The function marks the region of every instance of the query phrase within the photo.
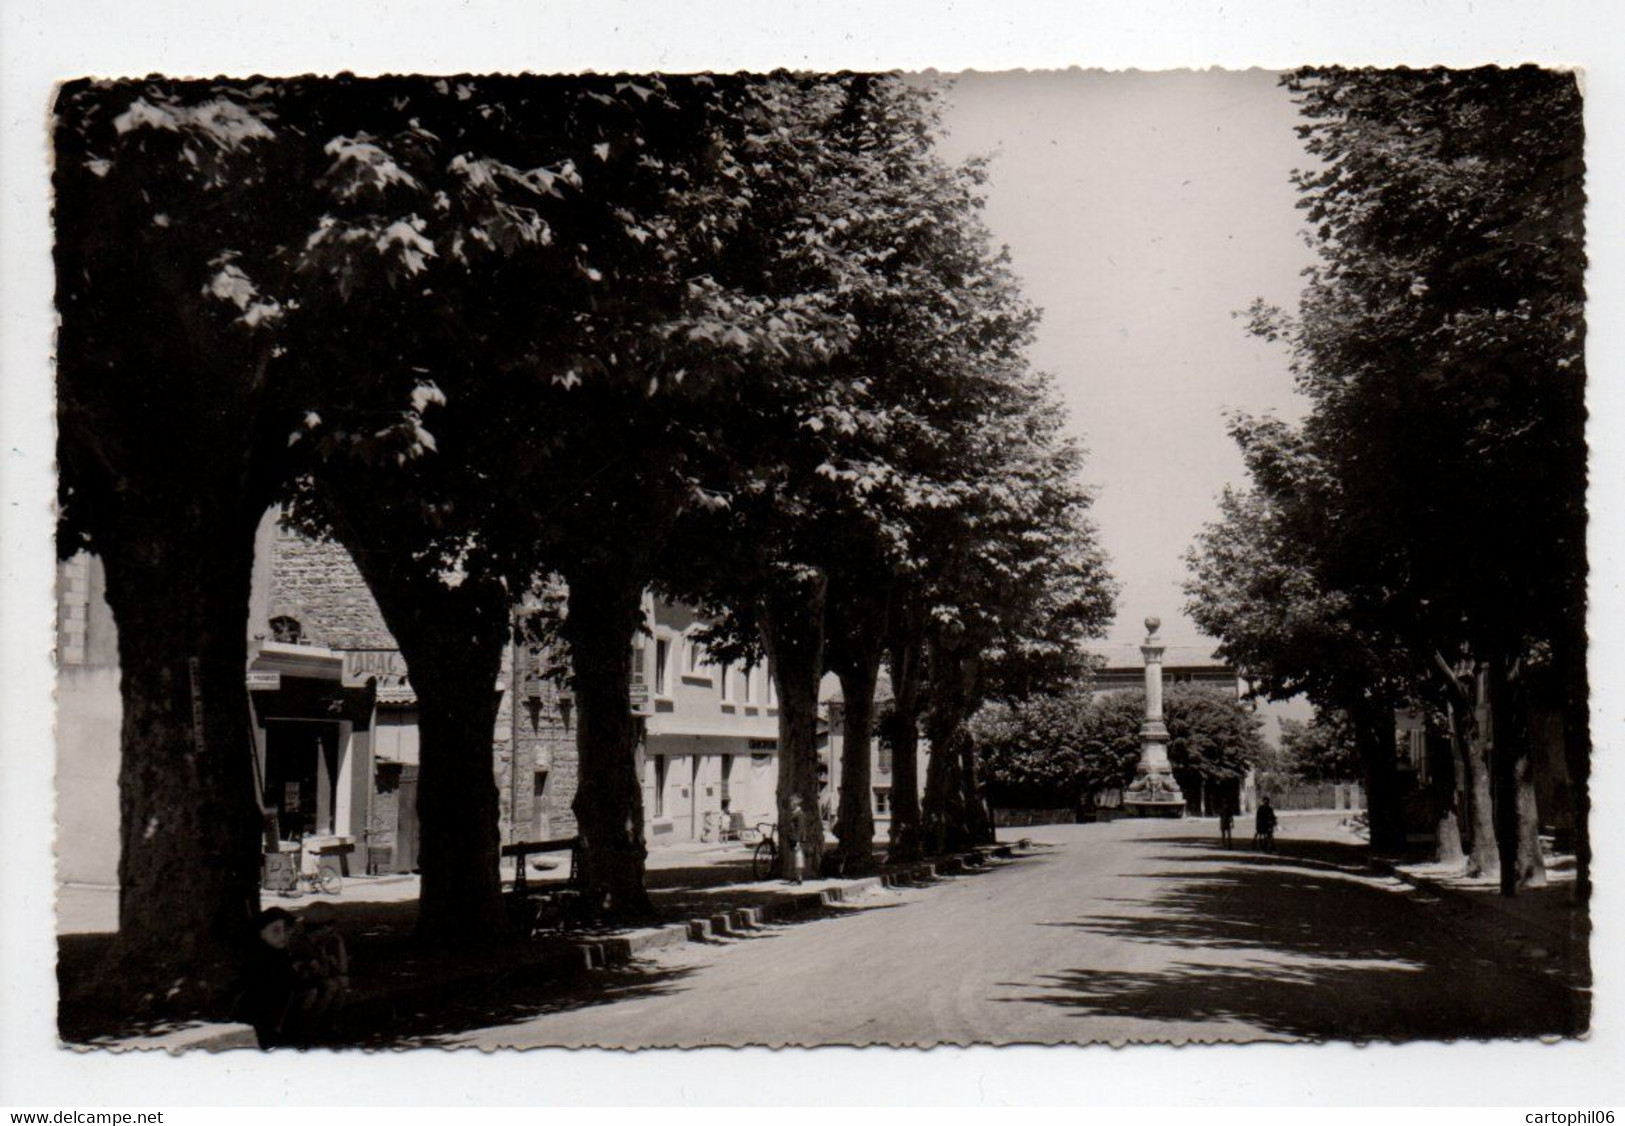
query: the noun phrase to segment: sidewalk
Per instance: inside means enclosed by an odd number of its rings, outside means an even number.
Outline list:
[[[1571,854],[1548,854],[1546,860],[1548,883],[1545,888],[1525,889],[1512,898],[1500,895],[1498,873],[1472,879],[1464,874],[1465,860],[1443,865],[1424,859],[1396,859],[1372,856],[1367,859],[1373,868],[1400,880],[1445,905],[1445,923],[1473,929],[1477,937],[1490,937],[1501,956],[1515,958],[1538,970],[1559,975],[1576,988],[1590,988],[1589,913],[1574,901],[1575,861]],[[1367,838],[1333,817],[1346,820],[1347,815],[1324,815],[1325,823],[1304,823],[1305,836],[1364,844]]]
[[[738,845],[681,845],[650,851],[647,885],[662,925],[596,928],[492,945],[481,949],[425,947],[413,939],[419,881],[415,876],[355,878],[337,896],[315,895],[275,901],[296,914],[318,901],[334,905],[352,955],[351,989],[339,1043],[355,1046],[383,1046],[406,1025],[432,1023],[439,1010],[461,1007],[510,1007],[517,1003],[544,1004],[538,997],[591,989],[594,978],[648,951],[686,942],[710,943],[846,909],[889,886],[917,885],[987,868],[991,857],[1011,857],[1012,845],[997,845],[924,864],[888,868],[862,878],[808,880],[800,886],[751,879],[749,849]],[[62,1039],[73,1047],[180,1051],[201,1048],[212,1051],[255,1046],[252,1031],[243,1025],[201,1022],[141,1027],[98,1009],[91,996],[65,997],[59,1019]],[[116,890],[67,887],[60,890],[61,981],[87,979],[116,922]],[[565,880],[568,867],[531,875],[532,887]],[[101,923],[97,933],[71,929]]]

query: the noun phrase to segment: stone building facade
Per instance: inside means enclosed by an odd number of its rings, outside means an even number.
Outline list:
[[[410,872],[417,866],[418,702],[401,654],[357,568],[342,546],[308,539],[283,526],[272,511],[258,527],[249,609],[247,683],[252,711],[253,763],[269,831],[284,842],[332,839],[351,845],[348,873]],[[645,596],[646,630],[630,653],[645,693],[628,703],[645,721],[636,767],[643,784],[644,834],[649,846],[717,839],[734,826],[776,819],[778,709],[768,668],[714,664],[697,638],[705,624],[690,609]],[[116,638],[99,560],[83,555],[60,565],[58,596],[58,706],[59,878],[68,882],[116,884],[119,819],[117,782],[121,715]],[[511,642],[502,663],[491,755],[503,843],[569,838],[579,831],[572,809],[579,775],[573,697],[554,677],[556,657],[542,646]],[[829,763],[828,726],[821,724],[822,754]],[[833,678],[825,678],[824,699],[834,691]]]
[[[371,694],[365,720],[355,722],[340,753],[369,780],[364,790],[357,785],[346,824],[325,821],[317,827],[351,839],[370,871],[409,871],[416,865],[416,801],[419,749],[417,700],[401,654],[353,561],[340,545],[307,539],[269,517],[260,530],[250,625],[250,686],[257,667],[286,662],[288,647],[332,655],[342,690]],[[546,674],[547,656],[540,647],[512,643],[506,651],[498,684],[498,713],[492,736],[492,770],[499,797],[501,839],[505,843],[573,835],[576,827],[569,807],[575,792],[576,752],[568,698]],[[269,693],[254,692],[262,742],[269,743],[272,726],[312,722],[302,715],[278,715]],[[261,770],[269,770],[273,752],[268,744]]]

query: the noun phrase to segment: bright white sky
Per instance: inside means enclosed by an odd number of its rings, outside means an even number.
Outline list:
[[[1169,643],[1196,641],[1199,632],[1182,613],[1183,554],[1204,522],[1213,519],[1221,486],[1246,480],[1239,454],[1224,427],[1230,409],[1300,416],[1283,348],[1254,340],[1233,315],[1257,296],[1290,308],[1302,287],[1299,272],[1311,260],[1289,175],[1308,161],[1295,134],[1295,108],[1270,71],[1221,72],[1048,71],[961,75],[951,92],[944,152],[952,161],[977,152],[994,155],[986,218],[997,240],[1008,244],[1028,299],[1045,310],[1033,362],[1057,376],[1071,412],[1072,427],[1090,451],[1084,476],[1099,491],[1094,513],[1122,590],[1111,642],[1139,641],[1147,614],[1159,614]]]

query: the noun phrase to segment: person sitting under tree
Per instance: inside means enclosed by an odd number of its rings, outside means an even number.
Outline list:
[[[243,966],[244,982],[239,1001],[241,1018],[254,1027],[259,1047],[266,1049],[297,1042],[292,1030],[292,1017],[298,1006],[296,995],[297,984],[290,947],[294,923],[292,914],[278,906],[260,912]]]
[[[330,903],[318,902],[310,907],[297,922],[290,946],[297,988],[296,995],[300,1007],[295,1017],[296,1032],[301,1042],[314,1043],[323,1041],[331,1033],[332,1020],[349,987],[349,959],[344,939],[337,929],[337,913]]]

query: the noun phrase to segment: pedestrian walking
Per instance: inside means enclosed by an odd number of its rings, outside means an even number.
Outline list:
[[[1255,845],[1267,851],[1273,851],[1273,841],[1277,823],[1277,817],[1268,797],[1263,797],[1256,815],[1255,830]]]
[[[1222,846],[1226,848],[1233,847],[1233,834],[1234,812],[1232,805],[1227,801],[1221,804],[1219,819]]]

